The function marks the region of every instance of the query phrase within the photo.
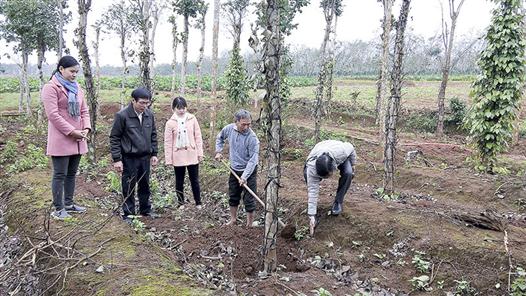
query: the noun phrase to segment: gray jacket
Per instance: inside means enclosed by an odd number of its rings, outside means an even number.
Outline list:
[[[347,142],[343,142],[335,140],[327,140],[318,143],[311,151],[306,161],[305,168],[305,174],[308,192],[308,215],[315,215],[317,211],[317,203],[319,192],[319,186],[322,179],[317,173],[315,166],[317,157],[325,153],[327,153],[334,159],[335,169],[344,162],[349,159],[354,169],[357,159],[356,152],[353,145]]]
[[[259,141],[256,135],[252,129],[249,129],[242,133],[238,131],[235,124],[231,123],[223,128],[216,138],[216,153],[222,152],[226,140],[229,144],[229,156],[231,168],[237,171],[243,171],[241,178],[247,180],[253,172],[257,165],[259,160]]]

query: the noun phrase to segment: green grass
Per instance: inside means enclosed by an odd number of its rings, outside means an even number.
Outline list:
[[[354,93],[358,94],[354,103],[368,109],[373,109],[375,105],[376,89],[376,82],[373,80],[350,78],[346,76],[335,79],[334,86],[333,99],[337,101],[351,101]],[[402,107],[410,109],[425,109],[432,110],[436,109],[436,100],[441,81],[433,80],[420,81],[410,80],[402,89]],[[469,96],[471,81],[465,80],[463,81],[449,81],[447,91],[446,98],[457,97],[463,101],[469,102]],[[11,92],[9,93],[0,93],[0,111],[11,110],[18,110],[18,92]],[[312,85],[310,86],[302,86],[292,87],[291,99],[310,99],[314,101],[316,86]],[[102,89],[99,94],[99,100],[103,103],[118,103],[120,100],[120,88],[114,88],[112,89]],[[166,103],[171,101],[170,91],[158,90],[154,98],[158,102]],[[39,92],[32,92],[32,108],[37,107],[40,101]],[[306,79],[303,81],[298,78],[296,84],[303,85],[312,84],[312,79]],[[255,92],[250,92],[251,98],[259,98],[263,91],[262,89]],[[194,92],[189,92],[184,96],[188,99],[193,100],[198,99]],[[127,88],[125,92],[125,96],[124,103],[128,102],[132,88]],[[205,92],[201,99],[207,99],[209,94]],[[223,91],[220,91],[219,96],[223,96]]]

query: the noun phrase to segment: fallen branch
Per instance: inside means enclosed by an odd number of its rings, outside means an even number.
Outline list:
[[[465,222],[471,225],[479,228],[492,230],[502,232],[505,228],[504,224],[501,218],[497,216],[494,212],[490,211],[485,211],[477,215],[468,213],[455,213],[451,216],[454,218]]]
[[[508,247],[508,235],[507,230],[504,230],[504,245],[506,252],[506,253],[508,256],[508,263],[509,267],[508,276],[508,281],[507,290],[509,294],[511,287],[511,283],[512,265],[512,256],[510,251]]]

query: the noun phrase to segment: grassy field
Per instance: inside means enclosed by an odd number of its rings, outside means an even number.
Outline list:
[[[334,100],[352,101],[354,103],[367,109],[373,109],[375,105],[376,87],[376,81],[367,79],[359,80],[354,78],[346,77],[335,79],[333,96]],[[425,81],[409,80],[405,84],[402,90],[403,94],[402,103],[403,107],[409,109],[426,109],[430,110],[435,109],[440,81]],[[471,81],[465,81],[450,81],[448,85],[446,97],[450,98],[456,97],[468,103]],[[0,111],[18,110],[18,104],[19,92],[5,92],[0,94]],[[292,87],[292,94],[291,98],[314,99],[316,86],[311,85],[309,86],[302,86]],[[100,91],[99,98],[101,102],[106,103],[112,102],[116,103],[120,101],[120,89],[115,88],[111,89],[103,89]],[[170,91],[157,91],[155,99],[161,102],[167,102],[171,100]],[[39,104],[39,92],[32,92],[32,106],[35,107]],[[190,90],[186,95],[189,100],[198,99],[194,91]],[[261,97],[263,90],[259,90],[251,93],[252,98],[256,99]],[[125,103],[127,100],[132,88],[127,88],[125,94]],[[204,92],[203,100],[209,98],[209,92]],[[220,90],[219,95],[223,96],[224,92]]]

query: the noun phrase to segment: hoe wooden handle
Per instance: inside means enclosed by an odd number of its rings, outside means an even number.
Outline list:
[[[258,197],[256,193],[254,193],[244,182],[243,187],[264,207],[266,207],[265,203]],[[236,173],[230,166],[228,163],[223,160],[220,161],[230,170],[230,171],[236,178],[240,183],[241,181],[241,179]],[[285,227],[285,224],[280,220],[282,219],[278,218],[278,223],[279,223],[281,227]]]

